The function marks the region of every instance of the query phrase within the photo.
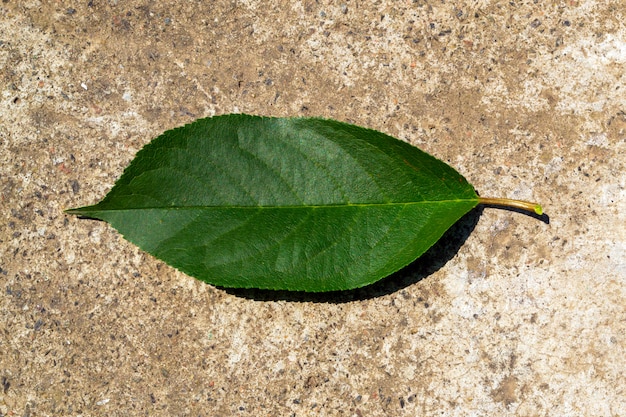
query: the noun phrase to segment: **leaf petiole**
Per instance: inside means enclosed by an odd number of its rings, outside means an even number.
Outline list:
[[[479,204],[512,208],[521,210],[533,213],[540,216],[543,215],[543,211],[542,206],[536,203],[519,200],[508,199],[504,198],[495,198],[479,197]]]

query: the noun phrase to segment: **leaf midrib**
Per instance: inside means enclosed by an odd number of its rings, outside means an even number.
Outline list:
[[[382,206],[386,207],[429,204],[448,204],[474,202],[478,203],[479,197],[474,198],[441,200],[430,200],[407,202],[369,203],[350,203],[338,204],[306,205],[255,206],[223,205],[205,205],[183,206],[178,205],[170,206],[137,207],[133,208],[99,208],[97,206],[90,206],[82,208],[67,210],[75,213],[93,211],[127,211],[150,210],[195,210],[218,209],[246,209],[250,210],[269,209],[308,209],[331,208],[335,207],[339,208],[352,207],[373,207]]]

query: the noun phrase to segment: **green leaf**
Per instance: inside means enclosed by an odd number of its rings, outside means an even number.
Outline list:
[[[471,185],[455,170],[441,161],[406,143],[379,132],[336,121],[313,118],[268,118],[238,114],[201,119],[186,126],[165,132],[141,150],[106,197],[95,205],[67,211],[71,213],[108,222],[140,248],[180,270],[207,283],[224,287],[292,290],[316,292],[357,288],[374,282],[402,268],[420,256],[440,238],[446,230],[481,201]]]

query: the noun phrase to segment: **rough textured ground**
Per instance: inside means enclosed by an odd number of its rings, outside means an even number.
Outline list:
[[[310,1],[30,1],[2,0],[0,14],[0,416],[93,415],[392,416],[626,416],[626,28],[626,7],[622,0],[542,2]],[[106,224],[63,215],[62,209],[96,202],[106,193],[139,148],[163,131],[204,116],[235,112],[286,116],[313,115],[329,117],[381,130],[421,147],[459,169],[481,194],[541,201],[549,216],[549,224],[518,213],[488,209],[467,219],[421,262],[378,287],[324,298],[220,290],[187,277],[138,250]]]

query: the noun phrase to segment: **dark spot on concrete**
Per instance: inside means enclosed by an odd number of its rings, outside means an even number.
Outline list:
[[[76,180],[72,180],[71,183],[71,187],[74,194],[78,194],[80,190],[80,185],[78,181]]]

